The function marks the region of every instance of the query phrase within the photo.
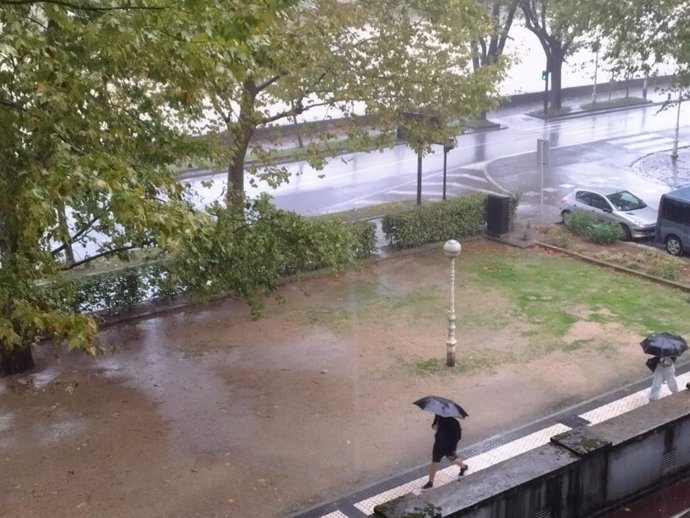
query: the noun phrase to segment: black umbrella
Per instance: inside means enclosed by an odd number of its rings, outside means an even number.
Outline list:
[[[682,337],[665,332],[660,333],[653,333],[646,337],[640,344],[645,353],[660,357],[673,357],[678,356],[688,349],[688,345]]]
[[[412,403],[418,406],[423,410],[445,417],[455,417],[464,418],[468,416],[467,412],[456,403],[446,398],[435,396],[426,396]]]

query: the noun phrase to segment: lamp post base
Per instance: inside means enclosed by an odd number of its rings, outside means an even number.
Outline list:
[[[455,343],[448,343],[447,346],[447,358],[446,365],[449,367],[455,367],[456,365],[456,356]]]

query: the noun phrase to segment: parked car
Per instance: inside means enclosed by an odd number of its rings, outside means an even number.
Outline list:
[[[666,249],[671,255],[678,256],[690,252],[690,185],[685,187],[672,191],[661,196],[659,208],[655,239],[658,242],[664,244]]]
[[[622,230],[622,240],[649,238],[654,237],[657,219],[657,210],[649,206],[637,196],[626,190],[602,187],[592,188],[578,188],[560,200],[560,206],[561,216],[565,222],[569,214],[577,212],[591,214],[601,221],[609,221],[619,223]]]

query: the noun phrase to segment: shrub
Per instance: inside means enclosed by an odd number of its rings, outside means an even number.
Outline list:
[[[584,213],[569,213],[564,219],[565,226],[570,230],[587,236],[588,229],[592,226],[596,225],[599,221],[593,215]]]
[[[565,219],[565,224],[568,229],[572,231],[583,235],[597,243],[611,243],[616,241],[622,237],[622,230],[619,224],[614,222],[600,222],[595,216],[585,213],[570,213]]]
[[[259,295],[272,293],[282,277],[326,267],[341,268],[355,259],[370,256],[376,247],[375,224],[365,221],[346,223],[334,217],[306,218],[291,212],[280,210],[268,204],[262,204],[247,213],[250,225],[229,216],[224,209],[218,212],[216,221],[187,241],[185,249],[168,260],[73,278],[51,287],[64,306],[78,312],[123,311],[147,301],[169,302],[182,293],[201,295],[229,291],[252,304],[259,300]]]
[[[351,236],[350,245],[356,258],[364,258],[373,255],[376,248],[376,228],[375,224],[369,221],[359,221],[347,224]]]
[[[618,223],[610,222],[605,222],[603,223],[598,223],[588,228],[588,230],[586,234],[588,238],[597,243],[612,243],[620,239],[622,235],[622,229]]]
[[[429,203],[401,213],[385,215],[382,222],[382,229],[387,239],[391,245],[400,248],[412,248],[428,243],[471,236],[479,233],[485,221],[486,194],[478,193],[440,202]]]

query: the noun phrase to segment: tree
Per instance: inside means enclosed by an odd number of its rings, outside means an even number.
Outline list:
[[[495,89],[502,71],[500,62],[471,74],[471,44],[482,28],[480,13],[469,0],[360,1],[318,0],[303,3],[296,0],[182,0],[173,4],[159,0],[53,2],[0,0],[0,371],[5,374],[24,370],[32,365],[31,345],[45,339],[93,354],[97,351],[95,320],[71,309],[69,293],[61,288],[64,269],[74,269],[100,258],[170,257],[178,280],[201,290],[200,265],[214,289],[236,288],[238,296],[251,300],[256,292],[275,290],[276,263],[259,262],[277,255],[260,255],[273,234],[276,242],[300,248],[309,232],[332,238],[332,245],[286,257],[291,261],[336,263],[348,259],[341,249],[347,233],[335,224],[310,227],[290,216],[278,215],[263,201],[244,200],[244,161],[254,129],[323,105],[350,117],[357,102],[381,132],[372,136],[350,118],[353,143],[383,142],[399,124],[408,124],[419,152],[458,129],[450,127],[459,117],[479,113],[496,101]],[[219,217],[217,205],[205,211],[195,211],[184,189],[171,172],[183,160],[202,160],[212,151],[230,164],[229,206],[249,209]],[[403,114],[413,110],[432,115],[439,124],[409,124]],[[278,166],[253,173],[275,184],[286,178]],[[186,130],[204,125],[207,139],[190,139]],[[227,275],[228,264],[221,259],[247,262],[231,266],[244,276]],[[312,147],[312,164],[323,165],[323,153]],[[220,118],[207,122],[206,109],[211,108]],[[270,152],[256,147],[252,150],[270,161]]]
[[[478,39],[474,44],[475,46],[473,58],[473,65],[475,70],[482,66],[496,62],[499,56],[503,55],[504,50],[517,8],[518,4],[518,0],[484,0],[483,4],[486,8],[492,21],[493,30],[486,36]]]
[[[218,162],[227,162],[228,180],[226,199],[229,206],[240,210],[245,204],[245,181],[255,182],[257,177],[277,184],[287,179],[285,171],[277,166],[259,169],[245,166],[248,149],[261,156],[263,164],[271,164],[274,154],[251,143],[256,129],[295,118],[317,108],[328,109],[328,117],[342,117],[352,148],[390,145],[392,135],[399,126],[405,127],[414,147],[423,153],[432,142],[443,142],[460,128],[451,126],[463,117],[476,116],[496,104],[498,84],[505,65],[499,61],[472,73],[472,43],[486,34],[491,27],[482,11],[470,0],[433,1],[365,0],[346,2],[333,0],[294,3],[282,12],[281,24],[258,28],[251,36],[246,64],[237,67],[234,54],[223,48],[222,41],[208,39],[198,64],[216,72],[203,78],[204,96],[187,106],[186,123],[189,128],[198,127],[200,114],[212,111],[216,118],[206,130],[207,140],[216,142]],[[323,146],[309,145],[309,160],[314,167],[323,167],[330,152],[328,144],[333,135],[321,134]],[[208,17],[194,25],[197,31],[204,25],[212,25],[212,33],[223,28],[223,16],[209,13]],[[366,131],[356,113],[365,114],[367,123],[377,128],[375,136]],[[408,112],[419,112],[429,117],[405,118]]]
[[[596,21],[595,28],[606,45],[606,57],[619,64],[619,68],[631,67],[632,71],[641,70],[654,72],[655,67],[660,64],[675,63],[679,85],[687,87],[690,83],[690,32],[687,26],[687,21],[690,16],[690,4],[680,0],[661,0],[647,3],[643,0],[632,0],[625,2],[615,2],[610,0],[598,1],[586,0],[578,4],[578,16],[587,16]]]
[[[18,372],[32,367],[31,345],[47,337],[93,354],[96,350],[96,326],[91,316],[75,313],[66,305],[61,290],[54,289],[62,280],[61,271],[101,257],[117,256],[126,260],[133,249],[162,253],[178,250],[187,235],[208,221],[207,216],[193,211],[176,179],[170,173],[170,165],[188,153],[196,153],[198,146],[169,122],[168,109],[178,93],[180,82],[171,80],[191,72],[169,59],[182,45],[174,35],[180,31],[177,14],[203,10],[205,1],[189,0],[177,3],[174,12],[166,1],[39,2],[0,0],[0,374]],[[270,23],[269,18],[256,18],[247,5],[237,18],[226,44],[240,53],[250,24]]]
[[[560,110],[562,106],[562,66],[568,55],[574,52],[580,45],[579,37],[588,32],[590,18],[578,18],[576,14],[578,9],[578,3],[567,0],[520,0],[520,6],[523,12],[527,29],[534,33],[539,40],[545,53],[547,73],[551,80],[550,104],[553,109]]]

